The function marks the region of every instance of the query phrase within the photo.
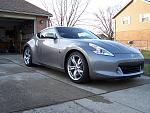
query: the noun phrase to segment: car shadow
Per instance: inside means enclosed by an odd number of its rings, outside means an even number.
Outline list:
[[[36,65],[36,66],[33,68],[37,71],[45,75],[46,76],[47,76],[60,81],[65,83],[73,85],[78,87],[79,86],[89,87],[92,88],[96,89],[105,90],[106,92],[110,92],[119,90],[126,89],[139,86],[150,83],[150,78],[143,76],[135,78],[121,79],[107,79],[93,80],[88,83],[82,84],[78,84],[71,82],[69,78],[65,72],[62,72],[54,69]]]

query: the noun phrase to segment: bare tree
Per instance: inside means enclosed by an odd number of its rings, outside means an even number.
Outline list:
[[[48,0],[51,1],[51,5],[47,4],[46,1],[47,0],[41,0],[42,3],[45,8],[45,10],[46,8],[48,12],[49,11],[49,7],[52,7],[53,19],[54,17],[53,23],[55,22],[56,25],[61,26],[75,26],[80,19],[81,15],[82,16],[86,9],[88,5],[90,0],[85,0],[87,1],[83,0]]]
[[[111,39],[109,40],[113,39],[113,33],[114,35],[113,28],[112,24],[113,24],[112,18],[114,14],[116,11],[116,10],[120,10],[115,8],[115,10],[112,8],[110,7],[105,10],[101,10],[99,9],[98,13],[96,13],[94,14],[96,18],[96,23],[97,21],[96,25],[93,26],[95,27],[103,34],[109,39]]]
[[[49,6],[46,1],[47,0],[40,0],[43,6],[47,12],[51,12],[49,11],[49,7],[47,6]],[[52,26],[53,25],[52,22],[51,18],[49,16],[49,26]]]

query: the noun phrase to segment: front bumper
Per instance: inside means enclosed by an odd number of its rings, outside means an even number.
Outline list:
[[[141,76],[144,72],[143,70],[144,68],[144,59],[142,54],[115,54],[115,56],[113,57],[100,55],[92,54],[94,55],[90,56],[89,65],[89,71],[91,79],[106,78],[129,78]]]

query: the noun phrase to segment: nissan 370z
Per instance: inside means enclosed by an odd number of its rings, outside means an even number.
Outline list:
[[[47,28],[43,30],[35,35],[25,44],[23,53],[23,57],[25,65],[30,66],[34,64],[49,66],[57,69],[64,70],[68,75],[71,80],[76,83],[83,83],[87,82],[92,79],[107,78],[132,78],[141,76],[143,73],[144,61],[143,56],[139,50],[129,46],[113,41],[100,39],[90,31],[79,28],[69,27],[56,27],[52,28]]]

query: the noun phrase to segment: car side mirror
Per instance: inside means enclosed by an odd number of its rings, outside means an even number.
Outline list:
[[[37,37],[40,38],[40,33],[37,33]]]
[[[46,33],[45,36],[45,38],[56,39],[56,38],[55,34],[51,33]]]

